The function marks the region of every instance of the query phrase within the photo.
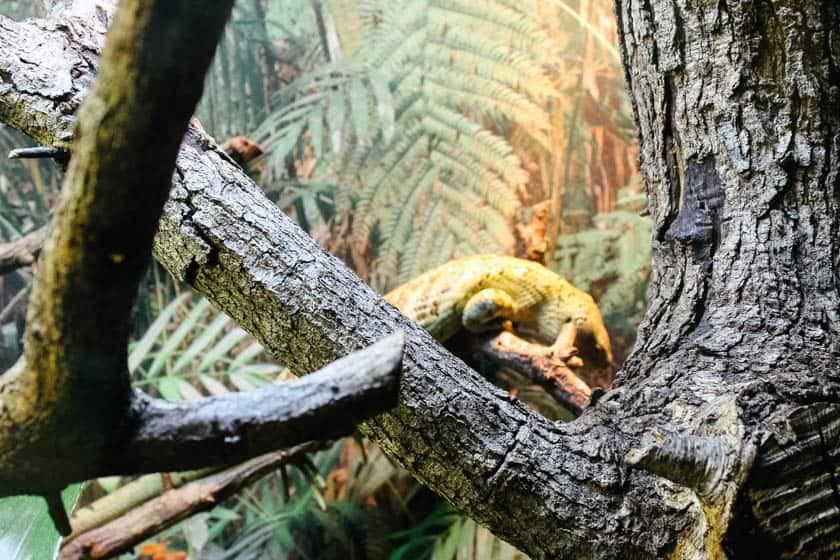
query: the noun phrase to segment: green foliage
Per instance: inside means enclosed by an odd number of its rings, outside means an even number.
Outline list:
[[[295,60],[319,55],[318,44],[310,39],[307,30],[312,29],[314,24],[308,0],[290,0],[266,2],[262,0],[236,3],[205,81],[205,93],[197,109],[197,115],[209,132],[222,142],[235,135],[248,134],[256,128],[272,105],[271,97],[283,79],[269,61]]]
[[[311,554],[321,546],[337,552],[359,547],[386,550],[385,529],[390,526],[374,511],[364,507],[362,502],[336,500],[327,496],[325,479],[335,466],[344,444],[340,442],[327,450],[316,454],[311,463],[304,463],[269,476],[209,513],[196,516],[169,529],[155,538],[189,551],[197,557],[222,558],[332,557]],[[166,303],[141,337],[130,345],[129,366],[136,385],[170,400],[195,398],[204,394],[218,394],[234,390],[251,390],[272,381],[282,370],[279,366],[261,361],[265,356],[263,349],[223,313],[215,311],[207,300],[185,292]],[[365,481],[370,492],[379,486],[370,476],[382,471],[359,469],[358,483]]]
[[[358,37],[343,29],[342,40],[357,46],[350,57],[324,65],[302,76],[284,92],[280,109],[272,113],[258,131],[258,140],[270,150],[271,176],[282,176],[289,156],[301,157],[308,142],[315,156],[329,163],[342,189],[336,200],[340,211],[354,211],[353,235],[356,245],[375,247],[377,262],[375,282],[381,289],[408,279],[432,265],[463,253],[486,252],[511,253],[514,245],[513,218],[520,205],[521,192],[528,178],[514,150],[500,131],[515,124],[537,136],[543,136],[548,119],[544,104],[557,93],[544,69],[557,49],[531,10],[515,2],[459,0],[361,0],[355,3],[356,14],[347,16],[349,2],[332,2],[342,6],[341,18],[358,19]]]
[[[649,219],[640,217],[636,212],[618,210],[613,212],[596,215],[594,219],[594,228],[572,234],[560,235],[557,241],[556,258],[553,269],[571,281],[575,286],[594,295],[609,327],[631,333],[635,332],[636,325],[629,321],[639,315],[647,306],[646,292],[650,270],[652,225]]]
[[[387,536],[393,522],[355,499],[336,500],[328,494],[332,491],[325,479],[336,467],[344,446],[343,442],[313,455],[311,462],[300,463],[270,475],[212,511],[171,528],[155,539],[172,541],[179,548],[189,548],[196,557],[217,559],[232,558],[288,559],[354,557],[386,559],[390,546]]]
[[[0,558],[7,560],[36,560],[57,558],[61,537],[56,530],[48,513],[46,503],[43,498],[36,496],[15,496],[0,500]],[[62,500],[67,511],[71,511],[81,492],[83,484],[75,484],[62,491]]]
[[[147,390],[154,388],[158,395],[171,400],[190,399],[206,395],[219,395],[233,390],[251,390],[269,383],[283,369],[274,364],[258,361],[266,356],[262,347],[223,313],[214,310],[206,299],[192,297],[188,291],[173,300],[164,308],[139,340],[131,344],[128,362],[136,385]]]
[[[308,131],[314,157],[319,158],[323,157],[327,148],[336,153],[341,153],[344,146],[345,132],[360,142],[368,142],[372,133],[378,131],[385,135],[392,135],[393,102],[387,80],[382,74],[351,61],[322,64],[313,70],[306,72],[280,94],[277,101],[278,109],[267,116],[257,132],[257,140],[270,149],[270,154],[266,161],[267,171],[266,180],[270,182],[285,175],[288,157],[296,150],[302,150],[301,139],[304,131]],[[370,126],[373,121],[377,127]]]
[[[392,539],[403,542],[390,555],[389,560],[418,560],[422,559],[437,560],[524,560],[528,558],[512,546],[498,538],[471,519],[459,514],[446,504],[441,504],[422,521],[409,529],[392,534]]]

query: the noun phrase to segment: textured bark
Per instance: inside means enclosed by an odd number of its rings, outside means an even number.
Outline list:
[[[247,177],[197,129],[191,130],[178,158],[171,196],[155,243],[154,254],[175,276],[185,279],[225,309],[285,363],[303,374],[396,328],[407,332],[399,408],[368,423],[365,430],[417,477],[459,508],[535,557],[602,558],[722,557],[728,553],[762,557],[836,554],[839,509],[837,499],[840,399],[838,311],[838,152],[837,8],[831,0],[784,3],[621,0],[617,7],[625,62],[641,138],[641,162],[656,228],[651,304],[636,347],[614,387],[571,424],[552,424],[486,383],[383,301],[282,215]],[[27,132],[48,137],[56,132],[41,122],[59,123],[56,108],[26,101],[14,106]],[[10,57],[0,60],[4,76],[33,72]],[[67,60],[80,60],[79,43],[66,34]],[[84,34],[67,27],[26,32]],[[7,43],[0,52],[17,52]]]
[[[70,164],[34,284],[28,316],[24,360],[0,378],[0,455],[2,492],[52,492],[101,468],[133,422],[129,407],[132,396],[126,362],[129,311],[150,252],[156,223],[168,194],[171,172],[180,142],[201,91],[201,82],[231,5],[199,21],[207,28],[193,30],[197,5],[182,1],[169,3],[125,1],[115,16],[104,54],[101,73],[82,104]],[[15,84],[30,91],[55,93],[56,89],[38,84],[54,76],[43,74],[62,62],[37,66],[36,77]],[[18,59],[22,64],[35,64],[25,51]],[[62,45],[49,45],[53,57]],[[33,43],[24,43],[20,48],[29,50]]]
[[[840,60],[840,5],[834,0],[796,0],[713,2],[702,0],[618,0],[617,9],[627,80],[641,139],[640,161],[655,227],[651,303],[635,349],[618,380],[615,396],[641,391],[645,398],[634,406],[634,415],[657,409],[658,422],[677,423],[696,414],[702,404],[731,398],[738,418],[728,429],[742,431],[757,453],[747,490],[738,506],[738,529],[730,531],[726,543],[731,550],[750,556],[760,541],[772,543],[762,556],[836,556],[840,542],[840,496],[837,489],[840,442],[837,432],[840,373]],[[747,531],[757,520],[760,530]]]
[[[182,148],[172,191],[155,241],[154,256],[176,276],[189,282],[255,335],[281,362],[304,374],[340,355],[396,329],[407,333],[399,407],[365,424],[363,430],[424,483],[501,536],[534,555],[551,557],[660,556],[672,545],[684,523],[686,503],[672,486],[663,485],[662,493],[674,497],[669,501],[655,499],[656,478],[628,470],[622,461],[632,442],[615,431],[602,411],[593,410],[574,424],[553,424],[485,381],[382,299],[335,258],[326,253],[274,206],[238,167],[229,164],[222,153],[197,129],[192,129]],[[656,525],[627,520],[657,519]]]
[[[131,389],[127,363],[128,317],[141,275],[148,262],[154,233],[171,185],[172,172],[179,147],[200,94],[205,73],[233,2],[228,0],[210,11],[197,0],[124,0],[115,14],[102,57],[102,68],[80,108],[71,161],[43,252],[28,314],[25,356],[0,377],[0,495],[43,494],[57,529],[64,535],[71,531],[58,491],[67,484],[108,474],[165,471],[235,463],[278,448],[320,438],[330,439],[351,433],[358,422],[395,405],[403,343],[399,334],[337,361],[307,379],[267,387],[259,391],[177,403],[151,399]],[[27,44],[14,62],[32,66]],[[15,96],[16,90],[7,88],[5,94]]]
[[[69,482],[112,473],[165,471],[236,462],[276,448],[312,439],[347,436],[359,421],[395,404],[403,341],[397,336],[335,363],[310,380],[269,387],[257,392],[175,404],[150,399],[130,389],[126,358],[129,310],[151,249],[152,238],[171,184],[172,169],[187,123],[200,94],[204,73],[232,2],[208,12],[200,2],[135,2],[124,2],[111,31],[103,57],[103,70],[81,107],[73,155],[35,285],[28,321],[25,358],[0,378],[0,494],[41,493],[49,497]],[[17,45],[20,50],[8,61],[30,67],[5,88],[1,106],[14,109],[14,97],[30,100],[19,88],[35,93],[46,78],[41,67],[57,70],[51,76],[78,99],[92,75],[83,73],[98,56],[97,21],[71,19],[62,24],[4,22],[13,38],[32,37],[29,32],[43,25],[52,41],[62,33],[82,36],[82,53],[65,57],[44,40]],[[64,108],[53,103],[53,124],[68,125],[59,115]],[[22,112],[39,133],[45,120]],[[48,130],[46,141],[68,135]],[[43,65],[34,62],[33,51],[46,57]],[[67,86],[75,76],[80,83]],[[56,91],[47,84],[42,91]]]
[[[233,315],[287,365],[306,373],[399,328],[407,332],[400,405],[395,413],[383,416],[365,428],[391,455],[399,458],[416,476],[459,507],[536,556],[658,556],[669,549],[686,524],[684,503],[660,501],[652,490],[658,479],[626,468],[622,459],[631,442],[620,437],[600,411],[594,410],[578,424],[555,425],[490,385],[441,347],[427,333],[403,317],[335,259],[325,253],[274,206],[251,180],[196,127],[188,133],[178,158],[171,194],[155,243],[154,253],[175,275],[190,282]],[[13,107],[24,130],[43,143],[56,136],[57,130],[41,124],[48,119],[61,126],[54,104],[15,102],[14,85],[30,78],[33,65],[20,63],[20,50],[10,43],[3,45],[0,77],[16,75],[15,82],[6,79],[7,96],[0,95],[0,116],[4,105]],[[54,58],[53,43],[63,45],[65,66],[54,70],[54,76],[72,76],[84,53],[96,54],[95,32],[78,20],[71,24],[16,23],[0,20],[13,34],[41,35],[40,43],[51,42],[46,56]],[[68,91],[83,91],[84,84],[71,82]],[[680,494],[666,485],[665,494]]]
[[[337,360],[304,379],[270,385],[260,390],[177,402],[153,399],[137,394],[132,404],[131,427],[107,452],[99,467],[108,473],[166,472],[237,463],[268,451],[318,439],[328,440],[351,435],[359,422],[393,406],[398,392],[403,342],[400,334],[387,337],[375,344]]]

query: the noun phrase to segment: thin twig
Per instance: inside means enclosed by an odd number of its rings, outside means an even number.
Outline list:
[[[4,324],[9,317],[15,310],[20,303],[20,302],[24,300],[32,285],[27,285],[20,289],[0,312],[0,325]]]
[[[80,535],[65,543],[61,548],[60,560],[101,559],[110,558],[127,551],[147,538],[194,514],[212,509],[220,502],[280,467],[306,458],[306,454],[324,447],[323,442],[307,442],[284,451],[267,454],[164,493],[103,526]]]
[[[0,274],[4,274],[20,268],[28,266],[35,262],[39,255],[47,232],[47,226],[43,226],[37,229],[23,237],[14,241],[0,245]]]

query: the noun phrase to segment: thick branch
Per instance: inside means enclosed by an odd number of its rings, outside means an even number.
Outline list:
[[[680,266],[660,267],[653,282],[658,303],[646,326],[636,356],[650,355],[649,362],[636,359],[614,388],[569,425],[553,425],[486,383],[388,305],[286,219],[198,128],[193,128],[181,150],[169,202],[155,244],[155,255],[176,276],[187,280],[233,316],[281,360],[303,374],[399,328],[406,331],[406,352],[399,408],[367,424],[366,429],[390,455],[398,458],[415,476],[460,508],[535,557],[656,557],[720,553],[713,540],[725,531],[730,512],[725,506],[709,508],[693,490],[624,464],[624,457],[652,424],[668,433],[714,437],[730,429],[733,454],[746,449],[744,440],[760,438],[773,419],[786,417],[795,398],[809,408],[836,397],[836,361],[817,336],[830,332],[818,321],[807,325],[809,355],[819,358],[810,367],[782,358],[806,347],[801,334],[779,331],[793,346],[761,353],[739,342],[746,332],[721,327],[708,309],[730,300],[696,282],[683,283]],[[41,140],[57,133],[61,108],[24,96],[17,104],[0,96],[0,119],[10,106],[23,115],[16,122]],[[1,21],[18,36],[55,38],[64,46],[63,61],[84,59],[76,38],[92,31],[46,29]],[[11,91],[35,72],[11,56],[0,60]],[[651,22],[650,7],[642,2],[623,2],[622,21]],[[739,459],[726,477],[727,505],[750,461]],[[679,206],[668,202],[668,182],[663,180],[653,195],[654,210],[666,214]],[[770,369],[775,373],[774,390],[754,399]],[[837,443],[827,439],[823,464],[835,461]],[[761,303],[751,310],[755,332],[762,330]],[[801,235],[802,256],[811,240],[834,239],[827,235]],[[70,79],[66,92],[84,90],[83,72],[77,80]],[[747,246],[730,236],[719,245],[730,250]],[[727,235],[756,231],[750,223],[726,230]],[[648,76],[659,88],[665,82],[659,70],[651,69]],[[72,76],[72,64],[54,68],[57,77]],[[687,316],[695,323],[704,309],[703,324],[680,327]],[[742,200],[754,199],[759,187],[741,193]],[[725,26],[702,37],[725,36]],[[3,43],[2,51],[17,53],[15,44]],[[676,252],[676,262],[687,262],[687,253]],[[689,461],[690,473],[704,462]],[[740,86],[752,79],[742,71]],[[736,410],[720,413],[720,403]],[[659,226],[668,221],[655,212]],[[761,235],[774,230],[764,223]],[[825,315],[809,312],[814,321]],[[671,320],[675,327],[658,329]],[[652,151],[645,160],[657,161]],[[749,294],[773,293],[754,289]]]
[[[178,147],[200,93],[203,79],[233,0],[209,10],[192,0],[154,1],[126,0],[115,14],[97,79],[80,110],[73,156],[33,289],[27,324],[25,366],[1,377],[3,399],[0,405],[0,454],[5,492],[53,490],[75,480],[85,479],[109,460],[107,452],[132,427],[126,414],[131,396],[126,363],[129,311],[147,260],[158,217],[166,200]],[[34,75],[15,82],[16,93],[26,91],[24,97],[63,95],[68,87],[79,93],[86,88],[69,86],[66,80],[80,74],[64,67],[55,76],[48,72],[67,63],[59,58],[40,66],[24,49],[18,61],[35,66]],[[15,26],[2,40],[27,40],[22,49],[31,48],[30,25]],[[60,55],[61,41],[43,48],[53,56]],[[58,86],[52,89],[44,82],[58,77]],[[50,122],[59,123],[62,115],[54,115]],[[86,59],[79,55],[71,63]]]
[[[81,109],[78,138],[52,231],[45,247],[29,317],[25,358],[2,377],[0,412],[0,493],[43,493],[53,505],[55,491],[70,482],[110,474],[176,470],[234,463],[277,448],[319,438],[328,439],[350,434],[359,422],[395,405],[403,343],[399,335],[343,359],[305,380],[272,386],[256,392],[178,403],[155,400],[131,391],[126,364],[128,314],[138,282],[147,261],[156,224],[171,183],[171,171],[186,124],[198,98],[203,76],[231,3],[208,12],[200,1],[125,1],[116,16],[103,57],[103,71]],[[64,524],[63,510],[53,506],[54,519]]]

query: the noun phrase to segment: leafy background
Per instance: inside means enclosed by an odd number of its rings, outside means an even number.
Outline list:
[[[544,263],[596,297],[608,324],[619,363],[631,347],[646,300],[650,255],[650,223],[638,214],[647,205],[636,172],[636,144],[617,49],[611,0],[247,0],[237,3],[207,80],[198,118],[220,142],[242,134],[259,143],[265,154],[247,164],[250,173],[282,210],[377,289],[385,291],[435,265],[461,255],[486,252],[522,255],[529,220],[539,207],[548,207],[550,217]],[[348,438],[315,455],[310,466],[272,474],[209,513],[195,516],[154,538],[170,551],[186,550],[192,558],[523,558],[522,554],[446,506],[391,463],[371,443]],[[291,376],[225,315],[174,281],[152,262],[133,313],[134,340],[129,351],[133,382],[151,394],[175,400],[252,388]],[[60,186],[61,175],[50,163],[18,160],[0,164],[0,241],[13,241],[47,222]],[[0,278],[0,367],[6,368],[18,357],[32,270],[23,269]],[[37,15],[31,1],[0,0],[0,12],[18,19]],[[88,502],[127,483],[127,479],[107,479],[88,485],[81,499]],[[30,144],[27,137],[0,127],[0,151]],[[540,393],[513,379],[505,380],[523,396]],[[42,503],[32,498],[30,509],[43,518]],[[1,526],[0,543],[16,536]]]

